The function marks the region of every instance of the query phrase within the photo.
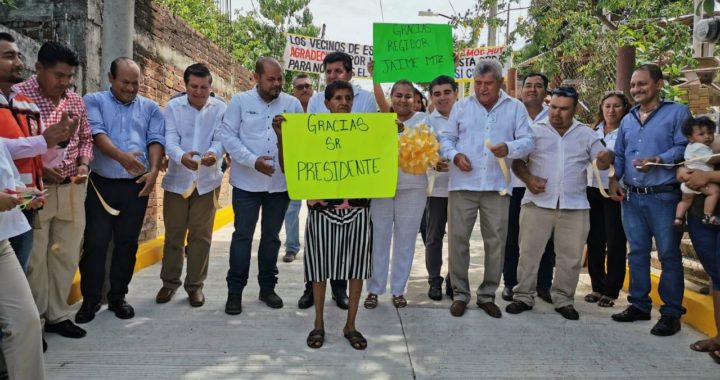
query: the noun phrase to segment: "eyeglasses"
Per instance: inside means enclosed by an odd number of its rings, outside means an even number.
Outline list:
[[[570,97],[576,99],[578,99],[578,94],[576,90],[572,87],[558,87],[554,89],[553,89],[551,93],[551,95],[561,96],[566,97]]]
[[[302,90],[309,89],[311,88],[311,84],[298,84],[300,85],[296,85],[293,87],[297,90]]]

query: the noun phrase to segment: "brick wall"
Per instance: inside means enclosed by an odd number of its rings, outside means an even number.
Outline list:
[[[160,5],[148,0],[136,0],[135,19],[136,34],[134,44],[134,59],[143,67],[144,79],[139,92],[145,96],[157,101],[162,108],[174,94],[184,91],[184,85],[182,75],[185,68],[191,64],[200,62],[208,65],[213,75],[213,91],[228,102],[234,93],[251,88],[254,84],[251,73],[243,67],[228,54],[194,30],[185,22]],[[155,192],[151,195],[145,221],[141,235],[141,240],[148,240],[164,233],[162,217],[162,191],[159,186],[163,177],[159,177]],[[220,202],[222,206],[229,204],[230,194],[228,183],[228,173],[223,180]]]

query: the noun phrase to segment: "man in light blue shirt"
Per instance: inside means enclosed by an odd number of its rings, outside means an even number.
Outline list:
[[[326,85],[338,80],[347,82],[351,81],[353,74],[353,67],[352,58],[349,54],[335,51],[327,54],[323,60],[323,65],[325,76]],[[377,112],[377,105],[372,94],[356,85],[353,85],[354,98],[351,113],[372,113]],[[331,280],[332,299],[336,301],[336,305],[342,309],[348,309],[347,281],[341,280]],[[325,104],[325,93],[324,92],[317,92],[310,100],[307,111],[309,113],[330,113]],[[312,282],[306,282],[305,286],[305,290],[298,302],[298,305],[301,309],[308,308],[313,305]]]
[[[662,71],[656,64],[645,64],[635,70],[631,78],[631,94],[637,105],[622,119],[615,145],[615,166],[616,174],[609,182],[611,196],[617,201],[622,201],[622,221],[630,247],[628,258],[631,279],[628,300],[631,305],[625,311],[611,316],[617,322],[632,322],[638,320],[649,320],[652,309],[650,271],[650,254],[654,236],[662,269],[659,290],[660,296],[665,304],[660,307],[661,318],[650,332],[658,336],[675,335],[681,328],[680,318],[685,312],[682,302],[684,290],[684,277],[680,246],[681,233],[672,228],[676,206],[681,197],[674,167],[656,166],[652,164],[671,164],[682,161],[687,140],[681,130],[682,123],[691,116],[687,106],[660,99],[660,92],[663,86]],[[624,181],[625,189],[620,187],[618,180]]]
[[[450,167],[448,207],[449,245],[451,280],[453,287],[454,301],[450,309],[452,316],[462,316],[471,298],[468,278],[469,260],[469,240],[479,211],[485,249],[484,278],[477,291],[477,303],[490,317],[501,318],[501,312],[494,299],[502,274],[508,222],[509,198],[509,172],[503,173],[498,162],[503,159],[508,168],[512,159],[522,158],[533,150],[535,138],[528,122],[528,115],[523,103],[508,96],[501,88],[503,82],[502,69],[497,61],[481,61],[474,71],[475,94],[456,103],[449,116],[448,127],[440,134],[441,155],[454,163]],[[490,150],[485,146],[486,140],[491,146]]]
[[[284,302],[274,291],[277,280],[277,258],[281,243],[279,237],[289,200],[285,179],[278,162],[277,138],[272,128],[273,117],[286,113],[303,113],[303,108],[297,99],[287,94],[282,93],[283,71],[280,65],[275,59],[263,57],[256,62],[254,77],[256,85],[253,89],[234,95],[225,113],[219,133],[224,148],[231,156],[230,182],[233,187],[233,208],[235,215],[235,227],[230,248],[230,266],[227,277],[228,291],[225,313],[233,315],[242,313],[242,293],[247,283],[251,256],[251,246],[256,225],[260,211],[262,211],[261,236],[258,252],[260,299],[272,308],[281,308]]]
[[[109,275],[110,287],[107,297],[109,310],[113,311],[118,318],[127,319],[134,317],[134,309],[125,300],[134,269],[139,237],[148,203],[148,197],[154,190],[162,159],[164,155],[165,129],[164,119],[157,103],[137,94],[142,78],[140,67],[129,58],[122,57],[113,61],[108,76],[111,86],[110,90],[88,94],[84,97],[89,122],[94,140],[94,159],[91,164],[90,184],[85,204],[86,222],[82,257],[80,261],[81,289],[84,298],[82,306],[76,315],[76,323],[86,323],[92,320],[100,306],[105,275],[105,266],[109,241],[114,241],[111,267]]]
[[[163,211],[165,231],[161,277],[163,285],[156,296],[156,303],[168,303],[182,283],[181,278],[184,261],[187,257],[187,266],[184,288],[188,294],[190,306],[201,307],[206,300],[202,291],[207,272],[210,248],[218,194],[222,179],[218,158],[224,154],[221,142],[216,134],[226,108],[225,103],[211,96],[212,75],[206,66],[198,63],[189,66],[183,74],[187,94],[172,100],[167,104],[164,114],[166,123],[166,150],[169,157],[169,166],[161,184],[164,190]]]

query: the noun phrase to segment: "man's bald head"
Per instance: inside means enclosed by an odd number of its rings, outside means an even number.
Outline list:
[[[129,103],[133,101],[138,94],[140,83],[142,76],[141,70],[138,64],[131,59],[126,57],[121,57],[114,60],[111,64],[110,71],[108,74],[108,79],[111,85],[111,90],[114,96],[120,101],[124,103]]]
[[[260,57],[256,62],[255,69],[255,73],[259,75],[263,75],[269,68],[276,68],[282,70],[280,63],[276,59],[269,57]]]

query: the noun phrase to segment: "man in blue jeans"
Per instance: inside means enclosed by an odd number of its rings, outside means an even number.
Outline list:
[[[660,307],[661,318],[651,330],[652,335],[663,336],[675,335],[681,328],[680,317],[686,311],[682,306],[684,284],[682,258],[679,248],[681,233],[672,228],[676,206],[681,196],[673,167],[657,166],[657,164],[672,164],[683,160],[684,150],[687,140],[681,131],[681,125],[690,115],[688,108],[680,104],[660,99],[660,91],[663,86],[662,71],[656,64],[645,64],[636,69],[631,78],[631,95],[636,104],[621,122],[615,148],[615,162],[616,176],[610,179],[610,189],[613,200],[622,201],[622,221],[630,246],[629,259],[630,275],[629,298],[630,306],[622,312],[611,316],[617,322],[633,322],[639,320],[649,320],[652,307],[650,273],[650,254],[654,236],[662,269],[658,293],[665,304]],[[619,184],[619,180],[624,181],[624,190]]]
[[[230,182],[233,187],[232,203],[235,216],[234,227],[230,248],[230,265],[227,276],[228,294],[225,310],[227,314],[233,315],[242,313],[242,294],[248,279],[253,237],[260,211],[262,211],[260,243],[258,249],[258,280],[260,287],[259,299],[272,308],[283,308],[283,301],[274,291],[277,280],[277,258],[281,243],[279,236],[289,201],[285,178],[279,169],[277,139],[271,125],[274,117],[286,113],[303,113],[300,101],[290,95],[282,93],[283,71],[280,65],[275,59],[263,57],[256,62],[254,77],[256,85],[253,89],[234,95],[225,113],[219,133],[225,149],[231,157]]]

